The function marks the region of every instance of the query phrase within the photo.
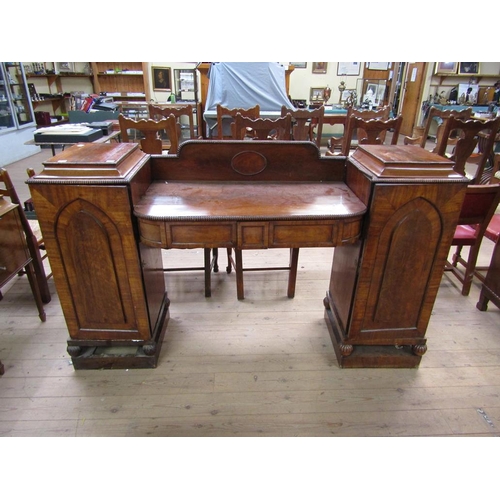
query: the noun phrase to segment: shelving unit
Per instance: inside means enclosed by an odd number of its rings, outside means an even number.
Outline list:
[[[126,107],[128,103],[135,102],[146,102],[150,100],[149,91],[147,63],[137,62],[92,62],[94,90],[97,94],[104,93],[108,96],[113,97],[114,101],[121,103],[122,107]]]
[[[444,96],[448,98],[450,90],[460,84],[469,83],[473,78],[475,81],[475,85],[479,85],[478,100],[477,104],[481,104],[486,105],[492,100],[494,91],[494,83],[500,79],[500,75],[484,74],[475,75],[463,74],[443,74],[437,73],[432,76],[430,87],[431,95],[440,94],[444,91],[446,95]]]
[[[33,125],[33,118],[34,116],[23,67],[20,62],[2,62],[0,65],[0,132],[18,129]]]
[[[86,63],[87,71],[80,71],[76,63],[25,63],[25,68],[33,106],[34,110],[48,110],[53,116],[58,115],[66,115],[72,109],[71,100],[74,94],[87,94],[93,92],[93,80],[90,68],[90,64]],[[61,69],[63,65],[68,65],[70,69]],[[80,87],[78,91],[74,91],[77,84]]]

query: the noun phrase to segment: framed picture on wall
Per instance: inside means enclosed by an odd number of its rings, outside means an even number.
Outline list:
[[[313,62],[312,65],[312,73],[325,74],[327,71],[327,62]]]
[[[301,69],[305,69],[307,66],[307,62],[290,62],[288,63],[296,68]]]
[[[479,62],[459,62],[459,74],[464,74],[475,75],[479,74]]]
[[[172,91],[171,80],[171,69],[168,67],[152,67],[153,87],[153,91]]]
[[[435,72],[437,74],[456,74],[457,72],[458,67],[458,63],[456,62],[438,62],[436,63]]]
[[[349,76],[349,75],[358,76],[360,73],[360,63],[358,62],[338,62],[337,69],[337,75],[340,76],[344,76],[342,75]]]

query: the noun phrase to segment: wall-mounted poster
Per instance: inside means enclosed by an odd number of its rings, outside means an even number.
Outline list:
[[[358,76],[360,73],[360,63],[358,62],[339,62],[338,64],[337,71],[337,75],[340,76],[344,75],[349,76],[349,75]]]

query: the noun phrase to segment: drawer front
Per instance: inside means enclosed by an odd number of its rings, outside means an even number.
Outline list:
[[[0,218],[0,287],[4,284],[23,267],[29,259],[29,253],[27,248],[16,208],[5,214]]]
[[[233,247],[236,243],[236,223],[210,222],[201,222],[173,223],[161,221],[155,221],[139,219],[139,226],[141,242],[149,246],[160,248],[202,248]]]
[[[165,224],[167,248],[199,248],[234,247],[236,242],[236,223],[194,223],[182,223],[178,224],[172,223]]]
[[[359,239],[361,230],[361,218],[354,220],[341,220],[307,221],[286,221],[274,222],[270,224],[269,233],[269,247],[322,247],[337,246],[354,242]]]
[[[245,249],[257,249],[268,248],[269,244],[269,222],[243,222],[238,224],[238,248]]]

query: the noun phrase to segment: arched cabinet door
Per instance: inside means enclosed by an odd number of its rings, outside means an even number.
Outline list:
[[[117,222],[99,207],[86,200],[76,199],[62,209],[55,222],[56,241],[61,251],[62,266],[66,272],[67,285],[71,292],[78,330],[74,338],[118,338],[136,338],[138,327],[126,264],[126,252]]]

